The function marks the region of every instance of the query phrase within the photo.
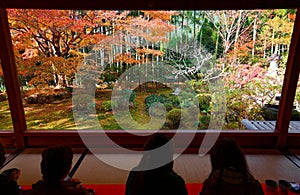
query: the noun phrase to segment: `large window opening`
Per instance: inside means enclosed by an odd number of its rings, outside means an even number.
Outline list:
[[[6,1],[1,8],[1,27],[10,28],[10,35],[5,30],[0,33],[1,48],[1,58],[8,83],[6,87],[10,97],[11,113],[13,119],[14,134],[18,147],[43,145],[49,143],[60,143],[66,141],[72,144],[82,144],[77,133],[78,125],[74,117],[74,110],[86,116],[92,115],[106,132],[113,136],[117,142],[128,143],[120,138],[125,135],[129,137],[131,147],[137,147],[141,140],[128,134],[123,134],[124,130],[168,130],[171,134],[176,132],[178,120],[187,120],[188,116],[182,114],[189,113],[193,116],[190,121],[197,133],[192,145],[197,148],[207,130],[213,130],[211,123],[217,126],[216,130],[222,130],[222,134],[234,136],[250,147],[284,147],[292,136],[294,141],[289,146],[296,146],[296,136],[290,134],[286,136],[287,131],[286,122],[282,114],[288,115],[290,97],[286,94],[292,91],[294,80],[291,71],[297,64],[298,29],[296,25],[292,43],[291,38],[294,23],[298,24],[295,10],[283,8],[295,8],[299,4],[292,2],[284,3],[278,2],[269,7],[283,9],[269,10],[267,5],[255,0],[251,4],[223,5],[211,3],[195,4],[197,9],[207,9],[194,11],[190,4],[174,4],[180,11],[121,10],[113,11],[111,4],[100,6],[90,2],[83,6],[77,1],[70,5],[63,2],[60,7],[45,3],[20,4]],[[136,82],[134,86],[129,76],[119,77],[134,67],[146,68],[134,75],[154,75],[150,82]],[[138,125],[115,116],[114,108],[127,107],[129,115]],[[114,89],[126,89],[123,84],[134,88],[130,91],[120,90],[128,99],[127,104],[112,98]],[[170,73],[183,76],[188,79],[178,79],[170,83],[158,79],[157,75],[168,77]],[[266,125],[261,129],[253,127],[251,121],[258,122],[277,123],[275,127]],[[154,6],[155,2],[148,5],[140,4],[131,7],[145,7],[156,9],[165,9],[166,5]],[[157,71],[156,67],[161,64],[173,67],[172,71]],[[147,126],[148,122],[164,119],[160,126]],[[93,80],[88,82],[82,77],[87,71]],[[92,95],[87,93],[86,84],[92,84]],[[98,64],[107,66],[100,70],[101,77],[93,77],[99,74]],[[192,128],[181,128],[187,136]],[[278,112],[265,113],[266,107]],[[79,104],[74,104],[74,96],[79,98]],[[220,77],[223,84],[214,85]],[[120,125],[119,120],[125,121],[128,126]],[[103,9],[110,7],[111,11],[86,9]],[[10,37],[11,35],[14,57],[11,50]],[[189,107],[191,103],[196,104],[198,108]],[[18,101],[20,88],[22,100]],[[92,52],[93,58],[86,57]],[[80,65],[83,71],[79,76]],[[94,131],[99,128],[86,128]],[[75,96],[83,93],[87,96]],[[190,91],[186,86],[193,87]],[[35,8],[25,10],[21,8]],[[221,11],[207,11],[210,9]]]
[[[149,111],[160,118],[165,111],[159,108],[149,109],[154,102],[162,103],[166,110],[166,120],[161,129],[177,129],[182,117],[180,109],[184,108],[191,98],[198,101],[199,110],[196,129],[201,130],[209,129],[211,120],[224,120],[218,129],[252,129],[250,121],[270,121],[260,129],[274,130],[283,79],[289,51],[290,40],[295,19],[295,10],[284,9],[278,10],[234,10],[212,11],[122,11],[36,10],[9,9],[8,15],[15,55],[19,81],[21,89],[28,130],[77,129],[73,117],[73,111],[77,109],[95,109],[101,126],[106,130],[118,130],[122,129],[115,117],[112,107],[123,107],[122,102],[112,102],[111,94],[120,76],[133,67],[143,68],[147,64],[153,69],[157,66],[170,66],[174,68],[173,73],[161,73],[151,82],[139,83],[132,93],[123,88],[124,94],[129,93],[129,109],[131,117],[142,126],[150,121]],[[74,80],[82,63],[86,72],[100,72],[92,79],[95,79],[95,97],[93,101],[82,105],[72,105],[73,88],[81,88],[84,82]],[[222,93],[225,97],[223,104],[218,107],[226,107],[226,111],[222,108],[224,119],[211,115],[217,108],[216,87],[213,83],[218,79],[224,86]],[[159,82],[159,77],[175,76],[178,80],[171,84]],[[93,51],[97,53],[93,60],[93,65],[86,63],[88,57]],[[192,86],[193,94],[186,89],[185,85]],[[140,128],[129,124],[125,128],[131,129]],[[125,77],[125,82],[128,86],[129,79]],[[145,126],[141,129],[152,128]],[[181,95],[181,100],[176,96]],[[144,75],[150,74],[145,71]],[[83,104],[83,100],[78,100]]]

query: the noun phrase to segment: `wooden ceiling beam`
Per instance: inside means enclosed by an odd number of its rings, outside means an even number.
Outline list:
[[[1,0],[0,5],[5,8],[13,8],[36,9],[91,9],[98,10],[96,9],[108,10],[134,10],[138,9],[153,10],[217,10],[226,10],[233,9],[231,10],[244,9],[276,9],[283,8],[281,9],[295,8],[300,7],[300,0],[205,0],[189,0],[185,1],[179,0],[167,0],[163,1],[159,0],[126,0],[128,1],[120,0],[84,0],[86,1],[78,0],[54,0],[48,1],[26,0]]]

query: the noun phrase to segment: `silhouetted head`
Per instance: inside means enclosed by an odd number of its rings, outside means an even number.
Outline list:
[[[166,135],[160,134],[155,134],[151,136],[144,145],[144,151],[152,150],[160,147],[164,145],[170,141],[170,140]]]
[[[235,169],[243,172],[247,172],[249,170],[248,169],[244,153],[241,150],[239,146],[235,140],[228,138],[224,138],[217,141],[211,150],[210,155],[211,162],[212,166],[212,170],[216,170],[228,168],[235,168]]]
[[[152,167],[158,168],[163,168],[172,169],[173,165],[173,146],[172,142],[168,142],[171,140],[165,135],[161,134],[153,134],[147,141],[144,146],[144,150],[145,152],[140,164],[140,166],[142,166],[146,169],[152,169]],[[159,164],[161,164],[163,165],[159,167],[155,166]],[[155,151],[152,150],[158,149],[159,147],[159,150]],[[163,163],[161,162],[167,162],[167,163],[162,164]]]
[[[50,183],[53,183],[58,182],[62,180],[66,177],[69,172],[71,168],[73,156],[73,153],[71,148],[67,146],[57,146],[53,147],[50,147],[44,150],[42,153],[41,170],[43,177],[44,180]]]

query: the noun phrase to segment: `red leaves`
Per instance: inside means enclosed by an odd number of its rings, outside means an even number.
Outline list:
[[[129,64],[135,64],[139,62],[139,61],[134,58],[130,52],[126,53],[123,53],[119,54],[115,57],[114,62],[119,62]]]
[[[250,64],[239,64],[241,65],[236,65],[235,68],[226,78],[227,85],[229,85],[231,84],[233,88],[238,88],[242,87],[252,81],[256,79],[260,79],[263,78],[266,72],[266,70],[259,65],[261,64],[248,65]]]
[[[33,58],[34,57],[38,56],[38,50],[34,49],[29,49],[25,48],[25,51],[22,55],[22,59],[26,60],[29,59]]]
[[[16,57],[19,75],[30,76],[30,84],[37,85],[45,85],[51,83],[59,77],[73,77],[77,65],[82,59],[84,52],[89,52],[92,46],[113,48],[117,45],[118,46],[126,45],[126,50],[114,50],[111,59],[115,62],[119,62],[129,64],[135,64],[150,60],[149,56],[161,56],[165,53],[159,50],[155,50],[154,44],[160,42],[166,42],[168,32],[174,30],[174,26],[170,24],[171,16],[177,12],[171,11],[144,11],[144,13],[135,17],[129,15],[130,11],[96,10],[89,11],[83,10],[43,10],[29,9],[25,10],[19,9],[9,9],[8,14]],[[147,44],[153,49],[140,48],[139,43]],[[128,52],[136,49],[136,55]],[[121,33],[120,39],[114,39]]]
[[[172,17],[172,16],[176,14],[176,11],[151,11],[145,10],[143,11],[146,16],[152,19],[158,19],[166,21],[170,21]]]
[[[296,17],[296,14],[294,14],[288,13],[288,17],[290,20],[295,21]]]
[[[164,52],[160,51],[161,50],[148,49],[144,47],[145,48],[139,48],[141,49],[137,48],[135,49],[137,54],[138,55],[140,56],[147,55],[151,54],[156,56],[160,56],[164,55]]]

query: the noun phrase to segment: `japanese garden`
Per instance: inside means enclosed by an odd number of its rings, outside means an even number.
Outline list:
[[[288,9],[274,10],[171,11],[128,10],[34,10],[8,9],[8,16],[20,86],[28,129],[33,130],[64,129],[76,129],[73,113],[90,109],[95,110],[96,116],[104,130],[119,130],[123,128],[116,119],[115,109],[127,107],[133,120],[140,124],[147,124],[152,117],[163,118],[165,122],[160,128],[166,130],[178,128],[184,112],[188,115],[196,115],[195,125],[198,131],[208,129],[214,113],[222,112],[221,118],[215,119],[221,121],[222,129],[247,129],[242,123],[242,119],[255,120],[276,120],[278,107],[296,12]],[[13,129],[8,103],[4,77],[0,65],[0,129]],[[77,93],[81,93],[86,84],[84,79],[78,79],[88,74],[92,81],[92,102],[85,103],[80,95],[79,103],[73,104]],[[135,78],[133,83],[128,76],[121,76],[134,68],[140,72],[130,75],[134,77],[147,77],[147,75],[156,74],[151,81],[144,82]],[[292,120],[300,120],[298,105],[300,101],[300,91],[296,91]],[[129,100],[124,103],[111,98],[115,89]],[[199,110],[196,114],[188,107],[190,102],[196,102]],[[161,107],[151,107],[158,102]],[[164,66],[173,70],[159,69]],[[130,90],[123,86],[135,87]],[[216,109],[220,103],[221,110]],[[137,128],[129,124],[129,128]],[[91,54],[95,55],[91,61]]]

